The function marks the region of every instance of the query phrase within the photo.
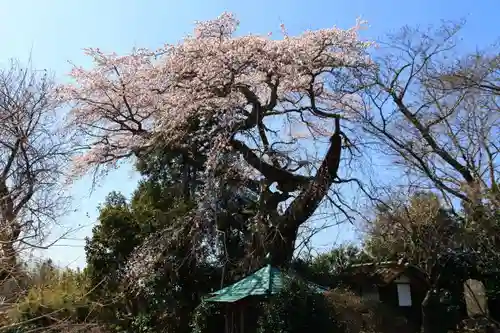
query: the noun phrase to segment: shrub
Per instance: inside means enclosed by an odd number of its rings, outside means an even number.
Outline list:
[[[301,333],[309,331],[318,332],[339,332],[339,324],[335,319],[333,309],[324,294],[319,294],[300,281],[294,280],[288,283],[280,293],[270,298],[268,302],[263,305],[262,313],[258,322],[258,333],[275,333],[279,332],[296,333]]]
[[[201,302],[199,306],[194,310],[191,322],[192,333],[219,333],[224,326],[224,318],[222,313],[220,304],[207,302]]]
[[[336,319],[345,332],[364,333],[374,332],[395,333],[402,333],[408,330],[407,321],[403,318],[399,317],[389,308],[380,302],[364,299],[347,289],[337,288],[327,293],[326,297],[334,312]]]
[[[21,331],[27,331],[35,328],[61,326],[61,329],[54,329],[53,332],[68,330],[68,323],[87,323],[92,319],[92,315],[98,311],[95,306],[87,297],[87,285],[85,276],[82,273],[69,270],[60,270],[56,268],[52,268],[49,274],[45,274],[43,278],[33,283],[27,291],[12,308],[8,313],[6,325],[15,325],[16,329],[21,329]]]

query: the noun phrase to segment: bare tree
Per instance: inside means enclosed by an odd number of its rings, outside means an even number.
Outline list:
[[[375,147],[402,168],[407,177],[405,185],[411,182],[412,186],[423,190],[434,189],[440,192],[448,205],[457,208],[457,204],[476,205],[485,200],[490,203],[495,202],[494,194],[498,193],[498,180],[500,173],[498,157],[500,140],[498,134],[500,123],[499,113],[490,111],[498,108],[498,96],[490,89],[478,91],[475,87],[450,84],[446,77],[456,66],[454,59],[459,57],[456,53],[456,36],[462,25],[448,24],[435,31],[423,32],[406,28],[399,34],[390,37],[388,42],[382,43],[381,56],[378,60],[379,68],[369,75],[362,77],[367,87],[365,98],[366,111],[358,114],[365,130],[376,143]]]
[[[425,31],[406,28],[382,42],[378,59],[378,68],[370,73],[363,73],[361,79],[365,86],[365,110],[357,115],[372,144],[372,148],[399,169],[405,177],[400,177],[399,183],[385,184],[392,188],[401,187],[411,191],[431,191],[439,195],[454,214],[465,218],[466,223],[461,224],[462,231],[474,230],[473,237],[462,238],[462,246],[472,249],[489,248],[489,252],[498,247],[499,241],[487,235],[497,228],[493,222],[495,213],[499,209],[498,184],[500,173],[499,158],[500,130],[499,96],[495,89],[497,83],[498,55],[484,55],[479,59],[458,54],[457,39],[462,24],[444,24],[441,28]],[[402,230],[403,223],[396,223],[381,233],[387,236],[388,232],[408,233],[403,238],[412,243],[425,241],[428,236],[418,235],[418,231],[429,231],[428,227],[415,229],[415,224],[409,225],[411,230]],[[452,256],[427,253],[432,262],[424,265],[430,268],[440,265]],[[433,248],[437,243],[426,243],[419,248],[420,255],[422,250],[443,252],[441,248]],[[427,219],[418,216],[419,224]],[[415,248],[404,243],[406,250]],[[441,247],[443,240],[435,239]],[[418,213],[423,215],[428,208]],[[466,278],[466,274],[455,279]],[[406,211],[405,216],[412,216]]]
[[[0,70],[0,243],[3,277],[10,275],[17,270],[19,251],[22,245],[35,246],[40,244],[46,224],[54,221],[67,203],[62,177],[70,155],[70,143],[59,130],[60,117],[58,113],[59,104],[53,90],[53,82],[46,71],[39,71],[21,65],[13,60],[7,68]]]
[[[479,92],[483,92],[486,94],[500,95],[500,56],[498,52],[476,51],[478,52],[466,56],[458,61],[445,72],[439,79],[443,82],[447,83],[449,89],[474,89]],[[494,46],[493,50],[498,50],[498,45]]]

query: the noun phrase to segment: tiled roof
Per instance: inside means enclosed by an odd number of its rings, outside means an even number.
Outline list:
[[[211,294],[212,297],[206,299],[206,301],[213,302],[234,302],[250,296],[263,296],[276,294],[281,291],[285,283],[285,280],[291,278],[291,276],[282,272],[278,269],[269,265],[266,266],[237,282]],[[319,292],[324,292],[328,289],[312,284],[310,285]]]

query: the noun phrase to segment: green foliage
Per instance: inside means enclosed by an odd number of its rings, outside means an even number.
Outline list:
[[[258,323],[258,333],[275,333],[279,332],[294,333],[301,333],[309,331],[316,332],[339,332],[340,327],[336,323],[333,310],[325,295],[316,293],[305,284],[296,280],[291,280],[279,294],[270,298],[268,303],[264,304],[261,316]]]
[[[177,204],[176,197],[155,183],[143,181],[135,192],[131,204],[120,194],[111,193],[104,204],[100,208],[99,223],[94,227],[92,238],[87,241],[86,251],[88,265],[87,270],[93,287],[92,298],[107,304],[99,319],[106,324],[108,328],[116,332],[145,332],[154,331],[159,317],[164,315],[168,302],[174,299],[169,291],[176,289],[171,283],[173,276],[166,271],[161,274],[151,276],[147,286],[150,292],[146,297],[129,292],[128,283],[125,278],[127,271],[127,264],[132,254],[150,234],[156,231],[166,224],[184,214],[187,206]]]
[[[193,312],[191,323],[192,333],[216,333],[221,332],[221,330],[224,326],[224,316],[222,312],[222,308],[220,304],[216,303],[205,302],[201,302],[200,304]]]
[[[343,245],[313,257],[308,257],[296,259],[293,264],[294,269],[302,276],[308,280],[324,286],[332,286],[338,283],[338,275],[343,271],[352,265],[370,261],[371,259],[358,247],[351,244]]]
[[[114,293],[119,291],[119,284],[120,278],[128,258],[141,239],[140,228],[124,196],[115,192],[113,192],[108,195],[104,204],[99,209],[99,221],[92,230],[92,238],[87,239],[85,248],[87,259],[87,273],[94,288],[93,294],[102,297],[110,293]]]
[[[158,328],[153,324],[155,319],[152,313],[148,312],[142,312],[137,315],[131,320],[131,324],[129,328],[122,331],[123,333],[127,332],[142,333],[149,333],[158,332]]]
[[[185,167],[177,158],[159,151],[143,157],[138,164],[139,170],[144,176],[129,203],[122,194],[110,193],[106,201],[100,208],[99,220],[93,230],[92,237],[88,240],[86,249],[88,266],[87,270],[94,289],[91,296],[108,305],[98,318],[113,332],[183,332],[187,330],[192,310],[198,305],[200,297],[208,292],[214,285],[214,281],[220,281],[216,270],[208,264],[188,255],[193,246],[190,236],[186,234],[191,228],[188,216],[193,206],[193,201],[187,196],[181,176]],[[145,242],[151,240],[152,235],[166,235],[159,248],[151,249],[159,254],[154,267],[142,281],[140,290],[136,289],[128,279],[128,263],[136,251],[143,248]]]
[[[99,312],[99,307],[88,298],[88,287],[89,285],[87,277],[81,272],[68,269],[63,270],[55,267],[49,261],[37,266],[32,269],[32,277],[31,286],[27,291],[26,295],[20,299],[16,305],[9,313],[9,320],[11,325],[15,325],[16,329],[25,329],[39,327],[51,327],[62,322],[79,323],[87,323],[93,320],[95,314]]]
[[[221,262],[224,262],[225,281],[231,281],[240,267],[241,259],[245,255],[246,225],[248,214],[243,211],[251,206],[252,201],[230,188],[224,190],[219,199],[217,211],[203,218],[206,228],[193,228],[192,214],[197,196],[200,172],[187,158],[178,152],[170,152],[158,149],[140,157],[136,167],[144,176],[129,202],[122,194],[110,193],[106,201],[100,208],[99,220],[93,230],[92,238],[88,239],[86,249],[88,266],[87,271],[93,288],[92,297],[108,305],[99,318],[115,332],[147,332],[151,331],[178,332],[187,332],[193,309],[199,304],[201,297],[220,284]],[[127,276],[129,269],[128,264],[138,250],[154,254],[155,260],[141,279],[141,285],[138,289],[131,285]],[[191,234],[194,229],[198,234]]]

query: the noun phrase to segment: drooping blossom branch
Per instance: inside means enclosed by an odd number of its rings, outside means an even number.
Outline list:
[[[62,98],[73,103],[70,123],[90,140],[88,157],[78,160],[89,167],[109,161],[111,155],[119,158],[148,143],[154,135],[164,134],[171,146],[181,145],[188,136],[205,137],[224,130],[229,132],[252,128],[259,119],[274,111],[276,106],[284,111],[293,104],[310,104],[301,108],[306,113],[327,113],[339,112],[328,108],[337,103],[335,92],[329,91],[326,87],[339,71],[351,67],[365,66],[369,64],[365,51],[369,44],[358,39],[357,33],[361,26],[346,30],[335,28],[307,32],[297,37],[286,37],[282,40],[272,40],[267,37],[254,36],[232,37],[238,23],[231,14],[226,13],[215,20],[197,24],[195,37],[188,37],[181,43],[174,46],[168,45],[155,52],[141,49],[125,56],[104,53],[98,49],[89,49],[85,52],[93,58],[95,66],[90,71],[76,66],[70,74],[75,82],[61,87]],[[198,133],[193,134],[187,130],[195,119],[200,123]],[[315,86],[314,103],[304,101],[311,88]],[[270,101],[265,105],[259,105],[259,101]]]

